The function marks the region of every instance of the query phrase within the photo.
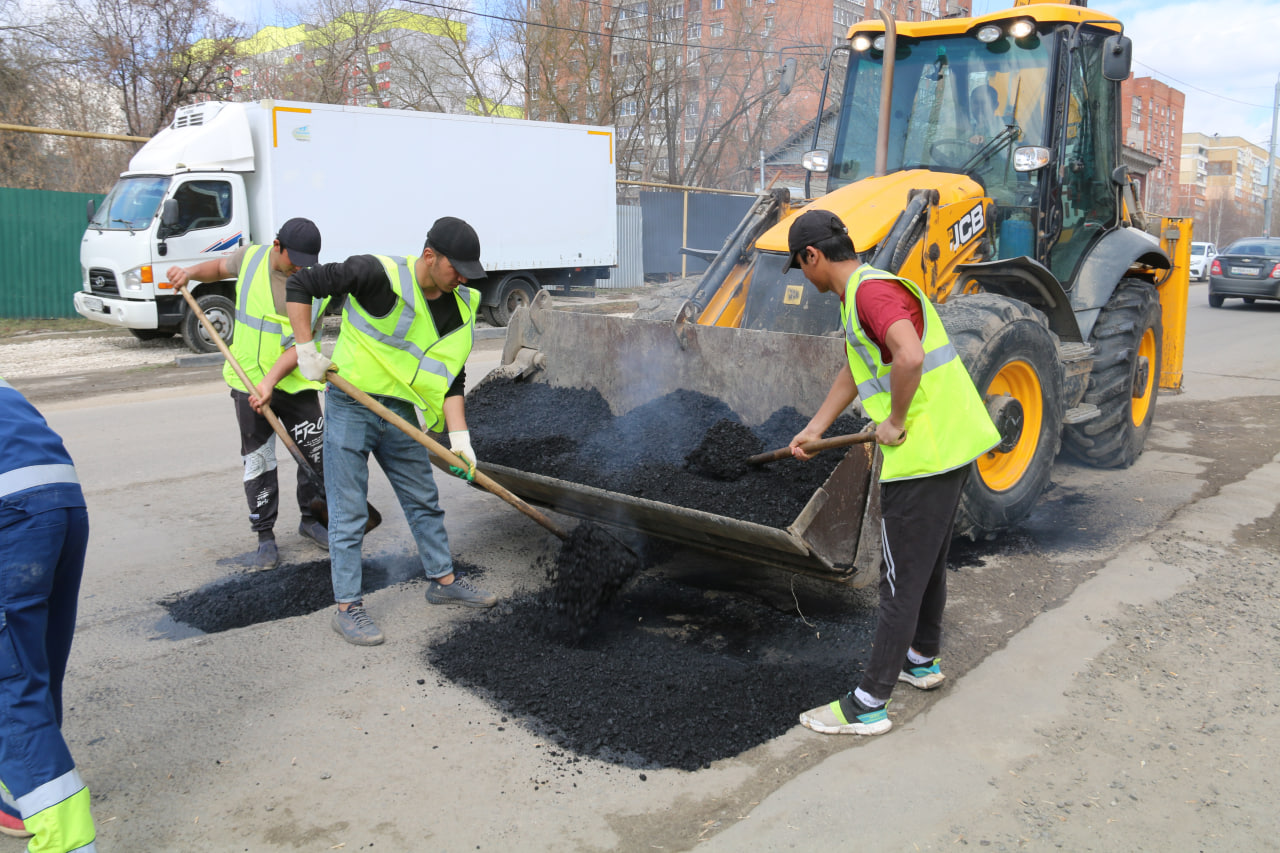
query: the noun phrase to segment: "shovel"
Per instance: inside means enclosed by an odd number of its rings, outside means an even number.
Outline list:
[[[305,475],[323,494],[325,487],[321,476],[311,465],[306,456],[302,453],[268,404],[261,406],[261,412]],[[185,286],[178,288],[192,311],[247,389],[251,389],[255,386]],[[327,529],[328,523],[327,504],[323,496],[312,500],[309,507]],[[367,504],[368,518],[364,532],[369,532],[378,526],[382,520],[380,513],[371,504]]]
[[[821,439],[803,443],[799,446],[807,453],[813,454],[822,450],[843,447],[855,444],[871,442],[875,440],[875,432],[861,432],[857,433]],[[748,457],[747,462],[751,465],[760,465],[786,458],[790,458],[792,454],[790,446]]]
[[[441,458],[449,465],[465,469],[469,466],[451,451],[433,439],[424,431],[403,418],[335,372],[330,371],[325,378],[336,387],[428,449],[433,454]],[[568,539],[568,534],[545,515],[482,472],[476,469],[474,476],[474,482],[511,505],[562,540]]]

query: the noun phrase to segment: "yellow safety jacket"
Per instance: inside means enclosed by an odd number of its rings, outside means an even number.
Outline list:
[[[242,260],[236,288],[236,323],[230,351],[255,386],[260,382],[286,349],[294,345],[294,337],[287,317],[276,313],[270,282],[269,246],[253,245],[247,249]],[[277,383],[276,389],[288,393],[321,389],[324,385],[307,380],[296,368]],[[247,389],[228,361],[223,368],[224,379],[231,388],[252,394],[255,389]],[[327,299],[312,301],[312,329],[314,335],[319,328]]]
[[[1002,440],[967,371],[949,339],[932,303],[913,282],[862,264],[850,278],[841,307],[841,317],[845,332],[847,357],[865,413],[879,424],[891,415],[890,366],[885,365],[880,349],[872,343],[859,323],[856,308],[856,292],[862,282],[869,279],[899,281],[922,303],[924,315],[924,361],[920,383],[907,413],[905,442],[898,446],[884,446],[881,482],[917,478],[946,472],[966,465]]]
[[[397,297],[396,306],[384,317],[372,317],[353,299],[347,299],[343,312],[343,324],[332,360],[341,375],[366,393],[392,397],[410,402],[423,411],[425,426],[435,432],[444,429],[443,404],[446,393],[464,367],[472,348],[475,316],[479,303],[479,291],[460,285],[454,292],[462,319],[460,327],[441,337],[414,273],[414,257],[375,256],[383,265]]]

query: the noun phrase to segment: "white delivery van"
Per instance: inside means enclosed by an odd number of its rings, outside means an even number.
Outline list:
[[[1189,272],[1191,281],[1202,281],[1207,279],[1212,262],[1218,254],[1215,243],[1193,241],[1191,245],[1190,268]]]
[[[270,243],[281,223],[296,215],[313,219],[322,233],[321,262],[339,261],[358,253],[417,255],[433,220],[444,215],[463,217],[477,229],[488,279],[474,284],[482,293],[483,317],[500,326],[541,287],[558,291],[589,290],[617,264],[617,234],[613,129],[605,127],[267,100],[256,103],[207,102],[179,109],[172,123],[143,146],[99,207],[90,206],[89,223],[81,245],[82,289],[73,296],[76,310],[87,318],[127,328],[142,340],[179,333],[194,351],[211,352],[217,348],[167,282],[166,269],[230,254],[241,245]],[[192,294],[225,338],[232,334],[234,280],[195,285]]]

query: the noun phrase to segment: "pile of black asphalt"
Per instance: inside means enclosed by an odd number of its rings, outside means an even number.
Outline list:
[[[788,526],[844,456],[844,451],[824,452],[808,462],[786,459],[760,466],[746,466],[745,459],[766,449],[785,447],[809,420],[791,407],[780,408],[761,424],[749,427],[722,401],[693,391],[675,391],[616,417],[596,389],[560,388],[545,384],[490,378],[467,396],[468,423],[478,457],[485,462],[615,492],[774,527]],[[866,420],[847,415],[839,417],[826,434],[831,436],[860,431]]]
[[[488,697],[499,709],[573,752],[632,767],[694,770],[751,748],[794,727],[799,712],[835,698],[854,686],[874,630],[874,608],[808,618],[798,611],[784,612],[748,595],[693,587],[640,570],[670,557],[670,546],[609,531],[584,521],[556,551],[541,558],[547,584],[464,623],[426,649],[427,660],[439,673]],[[788,459],[758,467],[746,465],[746,457],[786,444],[808,421],[792,408],[779,410],[763,424],[750,428],[720,400],[679,390],[616,418],[598,392],[490,379],[468,395],[468,417],[478,457],[488,462],[594,487],[771,526],[789,525],[845,453],[826,452],[807,464]],[[857,432],[865,422],[845,416],[829,433]]]

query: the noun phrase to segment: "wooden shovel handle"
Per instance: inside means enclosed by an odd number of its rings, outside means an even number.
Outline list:
[[[424,431],[403,418],[369,395],[353,385],[339,374],[331,371],[326,377],[330,383],[399,429],[450,465],[465,469],[469,466],[449,449],[433,439]],[[567,539],[568,534],[546,516],[485,474],[477,469],[474,475],[474,482],[511,505],[561,539]]]
[[[233,355],[224,341],[185,286],[177,288],[186,300],[191,309],[250,394],[254,392],[256,386]],[[268,404],[261,406],[261,412],[299,466],[313,483],[322,485],[323,481],[319,474],[314,470],[306,456],[302,453]]]
[[[875,437],[875,432],[862,432],[858,433],[821,439],[803,443],[799,446],[807,453],[813,454],[819,451],[874,441]],[[753,465],[759,465],[789,457],[793,454],[789,446],[749,457],[747,463]]]

